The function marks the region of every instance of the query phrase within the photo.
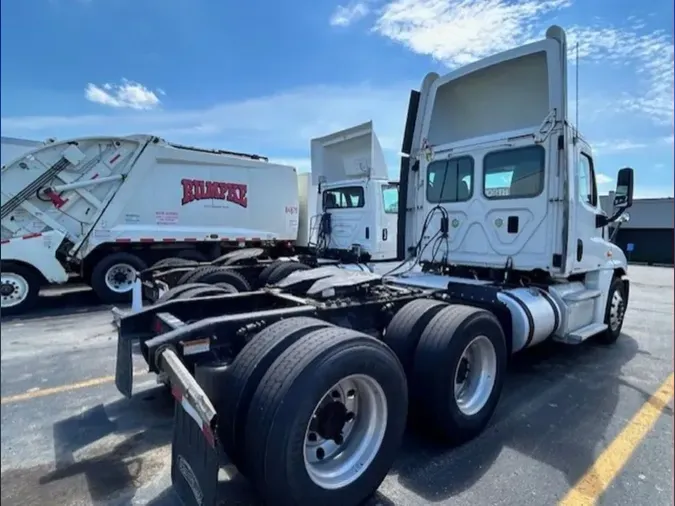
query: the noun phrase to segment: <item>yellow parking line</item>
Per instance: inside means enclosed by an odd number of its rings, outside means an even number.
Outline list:
[[[661,414],[673,396],[674,386],[674,376],[672,372],[657,391],[640,409],[621,432],[602,453],[596,460],[594,464],[560,502],[558,506],[594,506],[601,495],[624,467],[631,456],[644,438],[653,427]]]
[[[52,395],[105,384],[112,383],[116,377],[113,376],[105,376],[80,382],[42,389],[32,389],[26,392],[1,398],[0,403],[2,405],[10,403],[25,401]],[[146,373],[142,371],[134,371],[134,377]]]

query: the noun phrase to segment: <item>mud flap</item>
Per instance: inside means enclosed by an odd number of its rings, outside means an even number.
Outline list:
[[[119,392],[129,399],[132,394],[133,380],[132,341],[123,337],[120,332],[118,336],[117,347],[116,367],[115,374],[115,384]]]
[[[219,456],[217,450],[209,445],[200,427],[179,402],[175,402],[174,427],[172,446],[172,454],[171,477],[174,489],[184,506],[216,506],[219,464]]]

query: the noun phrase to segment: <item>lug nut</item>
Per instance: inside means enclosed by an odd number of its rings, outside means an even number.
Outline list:
[[[318,448],[316,451],[316,456],[319,460],[323,460],[324,456],[325,458],[325,453],[323,449],[322,448]]]

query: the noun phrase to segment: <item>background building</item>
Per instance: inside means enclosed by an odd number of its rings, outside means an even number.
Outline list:
[[[673,265],[675,254],[675,202],[673,198],[655,198],[653,199],[634,199],[632,207],[627,211],[631,217],[627,223],[623,223],[619,231],[616,242],[626,253],[629,261],[656,264],[664,264]],[[613,191],[609,194],[600,197],[602,207],[610,216],[612,212]]]

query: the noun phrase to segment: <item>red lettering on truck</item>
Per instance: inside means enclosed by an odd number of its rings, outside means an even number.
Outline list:
[[[182,179],[181,184],[183,188],[183,195],[181,204],[185,205],[191,202],[201,200],[224,200],[246,208],[248,203],[247,196],[247,185],[243,184],[222,182],[187,179]]]

